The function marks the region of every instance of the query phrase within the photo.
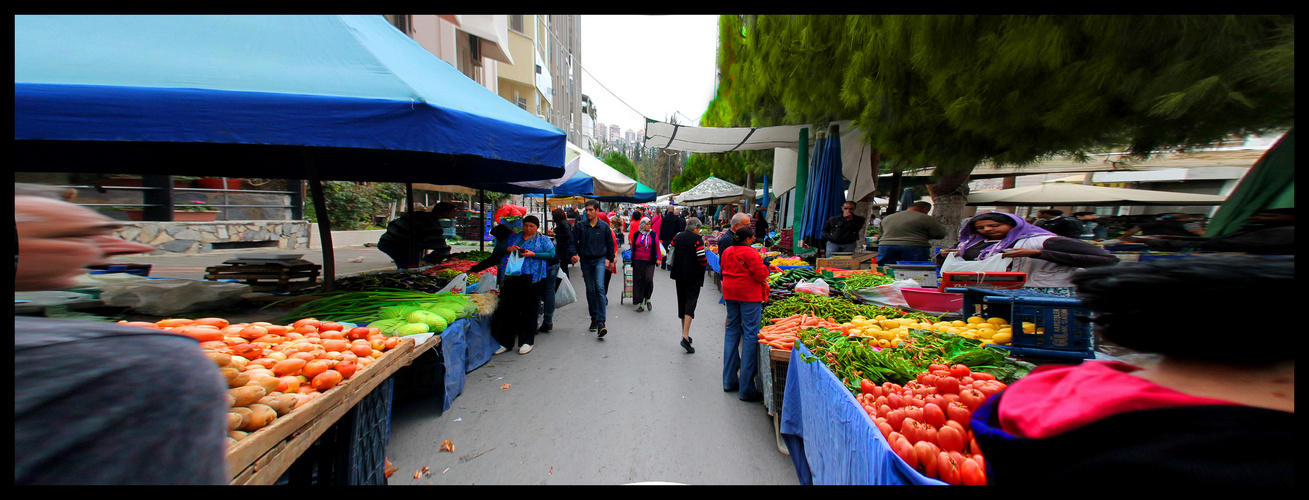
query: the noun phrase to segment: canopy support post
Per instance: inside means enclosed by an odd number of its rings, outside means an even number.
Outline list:
[[[804,202],[807,189],[809,156],[808,145],[808,127],[800,129],[799,133],[797,166],[796,171],[796,181],[794,191],[793,209],[792,239],[793,254],[801,251],[804,238],[803,215]]]
[[[484,189],[478,189],[479,203],[479,211],[481,218],[481,224],[479,229],[479,233],[483,233],[479,237],[479,250],[484,251],[485,249],[486,219],[487,221],[485,210],[485,194]]]
[[[334,249],[330,227],[330,217],[327,211],[321,180],[311,154],[308,148],[301,148],[302,154],[306,164],[311,192],[316,215],[317,215],[323,259],[323,291],[328,292],[334,291],[335,273]]]

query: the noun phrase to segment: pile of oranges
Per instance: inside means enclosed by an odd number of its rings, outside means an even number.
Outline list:
[[[347,329],[346,325],[309,318],[300,319],[289,325],[279,325],[266,322],[230,323],[222,318],[209,317],[197,319],[173,318],[152,322],[118,322],[123,324],[172,332],[194,339],[215,363],[229,385],[229,402],[232,407],[229,425],[229,436],[233,443],[271,422],[274,418],[301,407],[365,369],[385,352],[398,346],[403,339],[384,336],[378,328],[356,327]]]

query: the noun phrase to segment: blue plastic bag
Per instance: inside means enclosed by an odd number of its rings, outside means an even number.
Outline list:
[[[506,275],[521,275],[523,264],[526,258],[522,256],[519,252],[513,252],[508,257],[506,265]]]

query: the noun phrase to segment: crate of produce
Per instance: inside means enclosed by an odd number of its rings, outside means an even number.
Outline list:
[[[1021,356],[1061,359],[1091,359],[1095,357],[1089,310],[1084,307],[1080,299],[1056,296],[1023,289],[1014,290],[966,287],[962,288],[947,288],[946,292],[958,292],[963,294],[963,316],[1002,317],[1013,326],[1013,338],[1009,345],[996,345]]]
[[[894,264],[885,266],[896,280],[912,279],[919,282],[920,285],[925,288],[932,288],[938,286],[937,268],[933,265],[926,265]]]

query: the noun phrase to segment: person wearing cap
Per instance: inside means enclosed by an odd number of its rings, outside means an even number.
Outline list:
[[[1210,238],[1174,235],[1162,235],[1151,237],[1133,237],[1126,241],[1144,242],[1154,251],[1177,251],[1189,248],[1205,251],[1220,252],[1242,252],[1258,255],[1293,255],[1295,250],[1294,225],[1294,208],[1262,209],[1248,217],[1245,225],[1239,230]]]
[[[412,210],[391,221],[378,241],[377,248],[392,258],[400,270],[417,267],[420,261],[429,264],[439,263],[450,258],[451,248],[446,242],[444,236],[444,229],[440,219],[451,218],[457,206],[447,202],[440,202],[429,212]],[[432,250],[427,255],[419,259],[421,250]],[[414,247],[409,248],[411,233]]]

